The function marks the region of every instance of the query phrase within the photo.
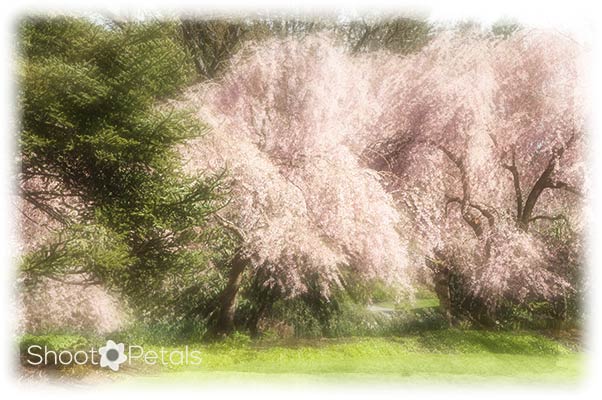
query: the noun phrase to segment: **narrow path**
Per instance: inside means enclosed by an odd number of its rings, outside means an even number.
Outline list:
[[[395,312],[394,308],[381,306],[379,305],[373,304],[367,306],[367,310],[374,313],[379,313],[384,314],[389,316],[393,314]]]

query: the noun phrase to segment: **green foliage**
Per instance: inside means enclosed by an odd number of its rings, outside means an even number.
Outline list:
[[[186,138],[199,133],[198,126],[173,112],[159,112],[153,108],[157,99],[170,94],[189,81],[190,69],[185,53],[171,36],[175,27],[156,23],[148,24],[129,23],[117,26],[101,26],[82,19],[64,18],[37,18],[24,20],[20,30],[21,44],[20,93],[23,164],[25,172],[50,165],[70,184],[81,187],[80,191],[90,193],[95,201],[110,201],[109,195],[118,195],[118,190],[145,181],[145,169],[154,168],[165,170],[172,166],[173,146]],[[103,194],[99,199],[93,194]]]
[[[434,26],[426,20],[421,18],[396,17],[394,18],[369,18],[350,22],[340,27],[340,31],[353,52],[386,50],[402,54],[406,54],[414,52],[420,49],[430,41],[434,32]]]
[[[217,346],[224,348],[244,348],[249,346],[252,342],[251,338],[249,335],[239,332],[235,332],[228,336],[224,341],[220,342]]]
[[[24,267],[28,272],[51,273],[60,272],[76,264],[103,279],[118,283],[134,305],[146,310],[155,308],[164,300],[161,290],[166,287],[165,279],[180,279],[204,269],[210,256],[206,244],[220,234],[205,227],[207,218],[221,202],[217,192],[221,177],[188,177],[181,169],[176,146],[202,133],[204,128],[188,113],[174,110],[162,101],[192,80],[194,67],[182,43],[178,26],[170,21],[120,22],[64,17],[36,17],[23,19],[19,29],[20,46],[19,71],[19,105],[21,112],[19,174],[23,198],[63,224],[65,231],[39,251],[27,257]],[[33,182],[48,186],[58,181],[58,189],[52,192],[31,187]],[[69,207],[70,214],[55,204],[75,199]]]
[[[295,299],[282,299],[275,302],[268,316],[275,321],[279,321],[293,328],[295,337],[304,338],[360,336],[375,336],[391,334],[391,317],[383,314],[369,311],[364,304],[356,303],[345,291],[340,291],[328,300],[319,298],[319,296],[305,296]]]
[[[386,302],[391,303],[395,303],[401,294],[399,288],[394,287],[379,279],[359,279],[351,273],[344,273],[344,289],[350,299],[357,303],[364,304],[382,303]]]
[[[388,332],[393,335],[397,335],[409,333],[414,333],[445,329],[448,325],[448,324],[445,318],[437,307],[426,307],[422,308],[405,309],[395,313],[389,322]]]
[[[18,339],[19,347],[21,354],[26,354],[29,347],[35,345],[45,347],[50,351],[60,352],[63,351],[70,351],[89,350],[92,344],[89,338],[79,335],[56,334],[36,335],[26,334]]]
[[[434,31],[434,26],[422,18],[411,18],[405,17],[385,18],[377,17],[351,21],[343,23],[326,17],[296,18],[271,17],[254,19],[203,19],[190,16],[181,19],[182,40],[193,60],[197,74],[200,79],[213,79],[219,76],[227,67],[231,57],[248,41],[259,41],[274,37],[303,37],[313,33],[328,32],[343,42],[352,52],[384,50],[405,54],[416,51],[428,43]]]
[[[242,42],[249,34],[253,25],[240,21],[195,19],[189,18],[183,18],[181,22],[181,26],[184,42],[188,50],[192,55],[197,74],[203,79],[214,78],[226,65],[232,55],[239,49]]]
[[[322,336],[324,330],[323,321],[320,320],[320,316],[316,314],[310,305],[303,301],[298,299],[293,299],[288,301],[284,300],[280,300],[274,304],[272,313],[269,314],[277,321],[281,321],[290,326],[294,329],[294,333],[296,337],[316,338]]]
[[[177,345],[197,342],[206,333],[206,327],[202,321],[200,322],[193,319],[189,319],[183,318],[176,321],[170,320],[151,323],[136,321],[126,328],[118,332],[111,333],[109,338],[117,342],[122,342],[128,345]]]
[[[340,304],[338,312],[333,314],[324,325],[324,336],[329,337],[368,336],[377,336],[389,334],[388,330],[390,317],[384,314],[369,311],[364,305],[354,303],[350,301],[344,301]]]
[[[416,301],[395,302],[400,294],[397,289],[377,280],[366,282],[353,282],[349,278],[345,287],[334,291],[328,299],[321,295],[317,287],[296,298],[287,298],[278,293],[271,292],[259,284],[259,289],[251,287],[245,289],[237,313],[238,327],[248,327],[251,333],[263,337],[282,336],[284,330],[287,335],[293,335],[298,338],[382,336],[393,336],[433,329],[439,329],[447,327],[447,322],[439,310],[437,300],[432,292],[422,289],[418,291]],[[374,304],[375,300],[385,300],[375,305],[392,309],[386,312],[370,309],[369,304]],[[256,323],[258,319],[268,322],[260,329],[253,329],[252,320]],[[261,303],[267,304],[262,308]]]
[[[374,283],[374,284],[370,291],[370,295],[371,299],[370,300],[374,303],[394,302],[396,299],[397,293],[395,289],[391,287],[386,285],[382,282],[379,281]]]
[[[501,19],[503,20],[498,21],[491,26],[491,31],[494,36],[498,36],[504,38],[504,39],[509,37],[522,28],[517,22],[511,20],[507,20]]]
[[[89,274],[92,281],[98,280],[110,284],[118,279],[132,259],[127,246],[120,236],[101,225],[86,225],[74,224],[57,233],[39,248],[25,255],[21,264],[21,269],[29,279],[25,283],[34,285],[40,276],[53,276],[57,277],[69,274]]]

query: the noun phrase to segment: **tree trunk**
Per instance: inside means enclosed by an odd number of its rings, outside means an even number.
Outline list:
[[[228,282],[220,297],[219,306],[219,312],[216,323],[212,331],[214,336],[224,336],[230,334],[234,328],[234,319],[236,307],[237,294],[239,290],[246,264],[245,260],[238,255],[236,255],[232,260],[230,264],[231,268],[229,274]]]
[[[440,309],[447,321],[449,326],[453,325],[452,309],[450,287],[450,281],[451,275],[450,271],[441,258],[437,261],[426,259],[427,266],[433,273],[433,279],[435,292],[439,300],[439,305]]]
[[[445,270],[446,271],[442,271],[434,276],[435,284],[435,291],[440,303],[440,308],[446,319],[449,326],[453,326],[452,309],[450,291],[450,280],[449,271]]]
[[[265,281],[265,277],[260,274],[255,276],[255,279],[253,291],[253,300],[257,307],[251,312],[246,324],[250,332],[252,337],[256,337],[260,335],[259,324],[264,315],[270,311],[274,303],[278,298],[278,293],[272,288],[262,286]]]

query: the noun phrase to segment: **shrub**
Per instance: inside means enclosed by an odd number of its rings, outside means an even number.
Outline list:
[[[38,335],[26,334],[20,337],[18,341],[21,363],[26,364],[27,360],[31,357],[28,353],[29,348],[36,345],[42,347],[42,351],[55,352],[57,355],[64,351],[74,353],[78,351],[83,351],[87,352],[98,344],[98,339],[75,334],[58,334],[54,334]],[[49,356],[47,359],[52,366],[57,364],[56,356]]]
[[[137,322],[117,332],[111,334],[111,339],[117,342],[122,342],[126,344],[145,345],[179,345],[199,341],[207,331],[207,326],[203,321],[182,319],[178,321],[169,321],[154,323]]]

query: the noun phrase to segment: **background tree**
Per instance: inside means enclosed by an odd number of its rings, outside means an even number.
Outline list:
[[[186,17],[181,19],[181,24],[182,36],[187,48],[191,53],[198,76],[204,79],[213,78],[222,70],[232,56],[240,47],[245,37],[251,29],[251,25],[242,21],[232,21],[225,19],[208,20],[191,17]]]
[[[337,26],[343,37],[345,42],[349,47],[353,53],[382,50],[387,50],[401,54],[406,54],[414,52],[420,49],[428,43],[434,34],[434,26],[424,19],[413,17],[395,17],[391,18],[375,17],[363,17],[365,18],[355,19]]]
[[[301,16],[295,17],[284,17],[276,15],[259,16],[255,18],[202,18],[191,14],[181,18],[182,39],[193,59],[198,76],[202,79],[216,78],[229,64],[230,59],[243,47],[244,43],[252,41],[257,42],[272,38],[294,38],[301,39],[312,34],[325,33],[337,38],[354,53],[382,50],[386,50],[401,54],[405,54],[417,51],[429,42],[435,32],[434,26],[424,19],[407,17],[368,17],[341,22],[328,16],[310,18]]]

